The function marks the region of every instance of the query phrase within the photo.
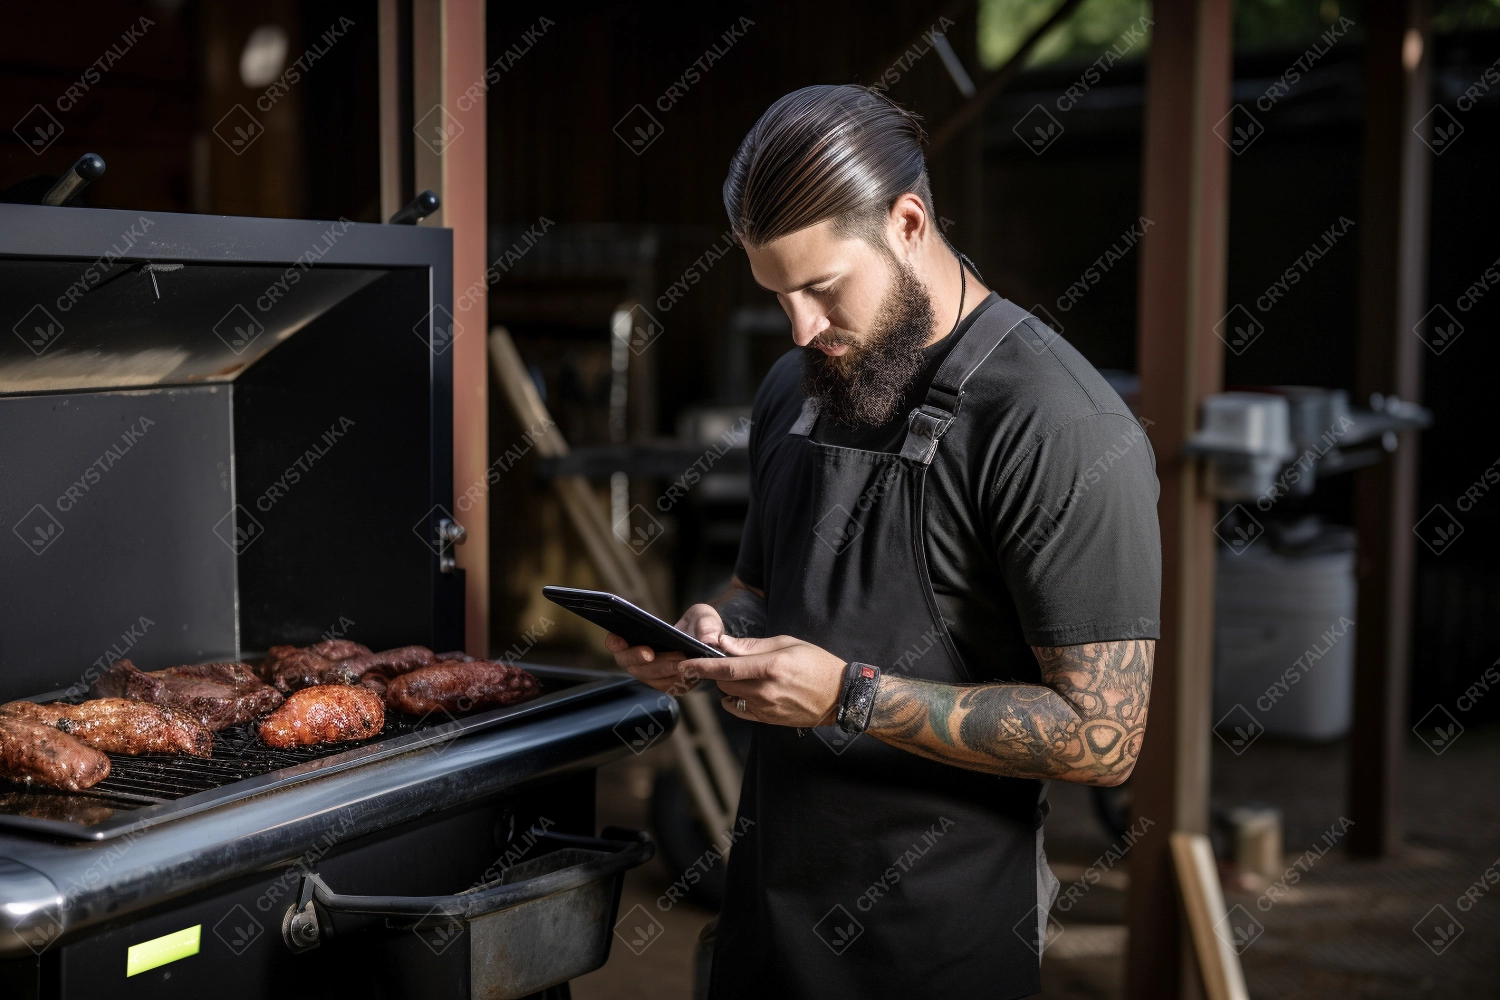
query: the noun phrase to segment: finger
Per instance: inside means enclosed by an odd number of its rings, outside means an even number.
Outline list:
[[[650,662],[627,665],[625,669],[639,679],[646,680],[669,679],[679,679],[682,675],[681,665],[683,661],[682,654],[663,654],[655,660]]]
[[[615,652],[617,663],[623,657],[627,657],[631,662],[640,663],[651,662],[658,658],[658,654],[651,647],[643,645],[629,646],[628,641],[617,635],[611,634],[606,637],[606,643]],[[609,640],[615,640],[623,645],[615,646]]]
[[[760,721],[749,709],[748,703],[746,711],[740,711],[738,707],[739,698],[735,697],[725,696],[721,702],[722,707],[728,712],[738,718],[748,721]]]
[[[686,660],[682,665],[683,675],[717,681],[736,681],[759,680],[766,678],[771,656],[751,657],[699,658]]]
[[[719,647],[732,656],[740,657],[770,652],[798,644],[802,641],[790,636],[779,636],[763,638],[741,638],[726,634],[720,640]]]

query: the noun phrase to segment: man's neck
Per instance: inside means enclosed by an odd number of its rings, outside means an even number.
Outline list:
[[[965,317],[971,313],[987,296],[990,290],[981,284],[976,274],[964,265],[960,274],[961,262],[945,243],[933,248],[932,263],[925,280],[931,299],[934,315],[933,329],[923,347],[932,346],[947,337]]]

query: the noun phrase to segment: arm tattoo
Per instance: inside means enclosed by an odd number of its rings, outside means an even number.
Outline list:
[[[1145,729],[1155,647],[1154,640],[1140,639],[1057,647],[1032,647],[1041,667],[1042,684],[1009,683],[958,685],[889,675],[882,675],[868,731],[890,745],[959,767],[1015,777],[1060,779],[1090,784],[1115,785],[1127,778],[1140,752]]]

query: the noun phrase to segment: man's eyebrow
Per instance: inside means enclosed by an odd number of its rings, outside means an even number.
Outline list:
[[[793,289],[792,292],[802,291],[807,289],[814,285],[824,284],[836,278],[838,274],[828,274],[810,280],[797,288]]]

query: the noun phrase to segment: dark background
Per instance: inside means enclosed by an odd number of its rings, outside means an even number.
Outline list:
[[[508,324],[575,445],[607,441],[608,313],[624,298],[645,302],[666,329],[649,354],[654,389],[631,411],[631,438],[670,434],[688,406],[744,402],[745,386],[722,373],[727,331],[738,309],[775,306],[752,282],[742,253],[728,252],[666,313],[651,305],[707,249],[724,246],[720,187],[729,155],[773,98],[807,83],[875,82],[940,11],[924,5],[783,2],[645,9],[595,2],[536,9],[493,3],[488,16],[492,60],[546,17],[552,22],[488,93],[491,259],[544,217],[554,225],[490,293],[490,322]],[[110,168],[81,201],[99,207],[378,221],[376,12],[372,1],[282,0],[252,6],[197,2],[85,3],[6,5],[0,43],[0,108],[15,122],[40,103],[64,124],[63,136],[38,157],[8,130],[0,134],[0,189],[61,172],[85,151],[102,154]],[[1004,296],[1053,308],[1069,337],[1099,368],[1134,369],[1137,256],[1129,252],[1065,315],[1055,299],[1139,219],[1142,45],[1110,70],[1080,106],[1060,114],[1053,103],[1115,33],[1023,72],[975,125],[931,160],[937,210],[953,239]],[[1500,288],[1463,313],[1455,301],[1499,256],[1500,87],[1463,112],[1455,99],[1500,56],[1500,16],[1492,3],[1439,4],[1432,98],[1459,118],[1465,133],[1433,161],[1428,304],[1446,304],[1465,331],[1442,356],[1425,355],[1425,400],[1436,420],[1421,441],[1420,513],[1441,503],[1463,524],[1464,535],[1440,558],[1419,547],[1412,714],[1456,697],[1500,655],[1500,587],[1492,564],[1500,548],[1500,495],[1487,494],[1467,512],[1455,502],[1500,456],[1492,403]],[[1231,164],[1228,304],[1251,302],[1341,215],[1357,222],[1362,98],[1359,5],[1344,5],[1356,25],[1270,112],[1254,111],[1266,134]],[[1226,354],[1225,384],[1299,383],[1352,389],[1358,225],[1264,319],[1267,332],[1241,356]],[[249,30],[268,22],[287,28],[294,58],[342,16],[355,22],[263,118],[268,134],[238,158],[210,132],[235,103],[250,105],[261,92],[238,81],[238,53]],[[1338,6],[1238,4],[1235,100],[1249,107],[1339,14]],[[962,101],[933,52],[902,69],[890,94],[938,126]],[[59,112],[57,98],[142,15],[156,22],[74,107]],[[668,111],[654,102],[742,16],[754,22]],[[1308,510],[1348,524],[1350,476],[1324,482],[1310,499],[1278,505],[1281,517]],[[961,17],[949,36],[972,74],[988,16],[1039,7],[1019,1]],[[1011,130],[1038,103],[1055,113],[1065,131],[1040,157]],[[636,103],[650,109],[664,131],[639,157],[611,131]],[[536,487],[521,478],[492,514],[503,529]],[[506,635],[520,605],[497,584],[496,635]],[[497,409],[491,443],[498,455],[521,432]],[[495,531],[496,581],[523,542]],[[780,348],[752,353],[751,387]],[[1473,718],[1500,716],[1500,698],[1475,707]]]

